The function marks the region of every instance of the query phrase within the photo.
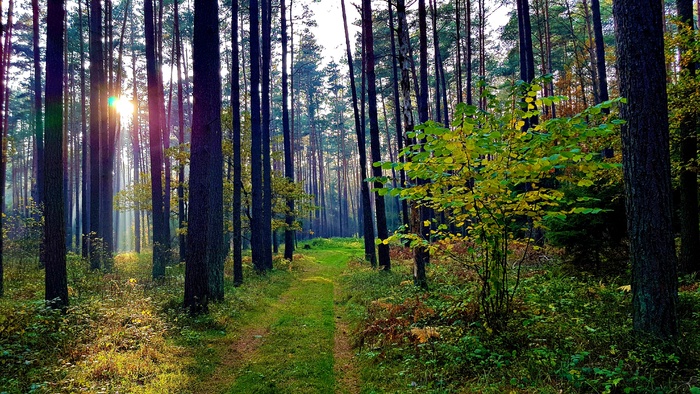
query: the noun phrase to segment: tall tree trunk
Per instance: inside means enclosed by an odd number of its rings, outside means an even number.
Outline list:
[[[4,223],[5,193],[7,149],[6,150],[7,139],[5,136],[5,130],[2,119],[4,116],[3,114],[5,87],[4,83],[5,79],[6,65],[5,58],[8,54],[4,46],[0,38],[0,186],[0,278],[0,297],[4,297],[4,277],[3,240],[2,232]],[[4,32],[6,41],[8,32],[2,24],[2,13],[0,12],[0,37],[1,39]],[[8,26],[10,25],[12,6],[8,7]],[[2,9],[2,0],[0,0],[0,9]],[[11,5],[13,0],[10,0]]]
[[[591,17],[588,6],[588,0],[582,0],[582,5],[584,12],[584,18],[586,26],[588,38],[588,50],[591,63],[591,76],[593,88],[594,100],[596,104],[601,102],[599,87],[598,73],[597,70],[596,51],[594,45],[594,37],[593,28],[591,22]]]
[[[131,135],[133,159],[133,182],[135,189],[140,182],[141,173],[140,175],[141,149],[139,139],[139,106],[136,70],[136,51],[134,41],[137,26],[134,23],[134,14],[132,9],[130,14],[131,22],[131,45],[132,53],[133,89],[133,97],[134,109],[132,121],[132,131]],[[135,233],[134,242],[136,254],[141,252],[141,208],[137,199],[134,209],[134,227]]]
[[[290,183],[294,182],[294,167],[292,151],[292,143],[290,125],[288,100],[289,94],[288,86],[289,82],[287,59],[288,47],[288,40],[286,28],[286,0],[280,0],[281,14],[281,34],[282,56],[282,121],[284,145],[285,176]],[[293,229],[295,219],[294,214],[294,198],[288,198],[286,202],[288,212],[285,217],[285,221],[287,228],[285,232],[285,247],[284,258],[291,261],[293,257],[294,247],[294,236],[295,232]]]
[[[91,269],[101,269],[100,253],[97,249],[97,238],[101,237],[100,216],[100,144],[103,139],[101,135],[103,114],[106,104],[103,100],[104,94],[104,73],[101,18],[102,11],[101,0],[90,0],[90,41],[89,45],[90,59],[90,134],[89,138],[90,164],[90,205],[89,209],[90,213],[89,223],[90,235],[89,255]]]
[[[392,85],[393,91],[396,127],[396,131],[398,151],[400,152],[404,149],[403,138],[403,131],[401,119],[402,115],[401,98],[399,90],[399,83],[397,59],[396,42],[395,35],[400,35],[402,31],[394,29],[394,18],[391,1],[388,1],[389,19],[389,23],[391,35],[390,37],[392,58],[392,67],[393,81]],[[400,201],[401,209],[402,224],[409,225],[408,208],[408,203],[405,199]],[[406,179],[405,171],[401,169],[399,174],[401,187],[405,187]],[[460,85],[459,90],[461,93],[461,76],[458,81]],[[398,159],[403,161],[403,155]]]
[[[672,224],[669,135],[663,29],[663,10],[661,2],[654,0],[617,0],[612,4],[616,24],[617,54],[621,97],[627,97],[628,103],[621,107],[621,117],[628,122],[622,127],[623,164],[632,266],[633,320],[634,330],[651,334],[663,338],[674,337],[678,332],[678,321],[676,309],[678,294],[678,286]]]
[[[38,0],[32,0],[32,15],[33,37],[33,51],[34,73],[34,99],[35,121],[36,167],[37,165],[36,182],[37,186],[35,200],[36,205],[41,207],[44,199],[43,179],[44,177],[44,167],[43,158],[44,154],[43,129],[42,106],[41,73],[40,53],[39,44],[39,13]]]
[[[218,16],[218,3],[204,0],[195,0],[194,38],[193,43],[193,114],[190,174],[190,195],[187,242],[185,299],[184,306],[189,308],[191,313],[199,313],[207,310],[208,297],[215,299],[223,299],[223,286],[212,281],[223,281],[223,273],[219,272],[219,264],[223,265],[223,208],[222,201],[223,164],[221,152],[220,97],[221,93]],[[212,273],[216,278],[208,278]]]
[[[697,173],[693,168],[697,158],[697,119],[691,111],[683,109],[681,114],[680,125],[680,189],[680,206],[681,228],[680,268],[683,273],[694,273],[700,271],[700,236],[698,214],[698,188]],[[676,0],[678,16],[682,24],[683,34],[694,34],[694,29],[692,0]],[[696,64],[692,57],[691,49],[687,47],[681,47],[681,65],[682,69],[681,80],[695,81],[696,76]]]
[[[371,150],[372,161],[375,163],[381,162],[381,151],[378,120],[376,79],[374,51],[374,43],[372,23],[372,17],[371,0],[363,0],[363,16],[362,20],[363,34],[363,38],[365,42],[366,60],[366,74],[368,86],[368,104],[370,128]],[[386,217],[386,210],[384,196],[379,193],[375,193],[375,211],[377,226],[377,232],[380,242],[378,245],[378,264],[381,270],[390,270],[391,266],[389,250],[389,244],[384,242],[389,238]],[[376,166],[372,165],[373,175],[376,178],[382,177],[382,171],[381,166]],[[374,186],[378,189],[384,187],[383,182],[375,181]]]
[[[146,43],[146,52],[149,118],[149,136],[151,163],[153,242],[153,260],[152,275],[155,280],[164,276],[167,259],[167,251],[166,247],[163,205],[163,187],[162,183],[163,167],[162,137],[160,105],[162,93],[158,81],[155,47],[155,37],[153,5],[152,0],[145,0],[144,7]]]
[[[272,269],[272,196],[271,159],[270,132],[270,121],[271,115],[270,104],[271,41],[272,40],[271,25],[271,21],[272,8],[271,0],[262,0],[261,14],[262,16],[262,79],[261,83],[262,95],[262,155],[263,177],[262,226],[262,238],[264,262],[268,270]]]
[[[465,0],[466,36],[466,47],[465,52],[466,74],[466,103],[469,105],[473,105],[473,98],[472,89],[473,85],[472,80],[472,51],[471,22],[471,0]]]
[[[113,248],[113,196],[114,192],[113,181],[114,157],[114,143],[116,132],[116,110],[108,99],[101,102],[104,112],[101,119],[103,132],[100,143],[100,223],[102,242],[102,252],[107,261],[103,261],[107,268],[112,264],[107,262],[111,259]],[[102,100],[114,94],[113,62],[112,8],[112,0],[106,0],[105,19],[105,28],[106,32],[105,43],[107,48],[105,56],[107,74],[104,83],[105,88]]]
[[[361,183],[361,205],[363,225],[363,229],[365,260],[370,262],[373,266],[376,265],[376,259],[374,235],[374,229],[371,216],[371,211],[369,187],[365,179],[367,179],[367,169],[366,146],[364,130],[361,124],[360,115],[358,108],[358,104],[353,63],[345,8],[345,1],[341,0],[341,6],[343,15],[346,44],[346,51],[348,63],[352,98],[353,104],[353,109],[358,146]]]
[[[547,56],[547,74],[553,74],[552,57],[551,31],[550,27],[549,12],[549,0],[544,0],[545,37]],[[548,95],[554,95],[554,80],[552,76],[549,82],[549,88]],[[556,118],[556,110],[555,103],[553,101],[551,107],[551,118]],[[605,81],[605,87],[604,91],[607,98],[607,81],[604,80],[605,72],[603,71],[601,78],[601,84]],[[601,39],[599,40],[596,32],[596,43],[601,42],[602,44],[602,27],[601,29]],[[603,58],[602,56],[604,69],[604,55]],[[600,60],[598,60],[598,64],[600,65]],[[596,2],[599,0],[591,0]]]
[[[262,144],[260,84],[260,44],[259,13],[260,9],[258,0],[250,0],[249,6],[250,30],[251,96],[251,199],[252,210],[251,231],[251,243],[253,266],[259,273],[267,270],[263,241],[264,237],[263,232],[265,228],[263,224],[264,217],[263,213]]]
[[[81,129],[82,141],[81,148],[82,152],[81,161],[81,166],[82,170],[81,177],[81,189],[82,233],[81,250],[83,258],[87,258],[89,254],[90,212],[90,187],[89,183],[91,171],[90,170],[90,156],[87,121],[85,70],[85,55],[83,33],[83,20],[82,1],[78,1],[79,19],[80,53],[80,73],[81,107]]]
[[[602,29],[602,25],[599,0],[591,0],[591,5],[593,24],[593,28],[595,40],[596,65],[597,69],[599,97],[600,102],[608,101],[609,99],[606,65],[605,60],[605,46]],[[692,0],[690,0],[691,6],[691,21],[692,19]],[[551,47],[548,52],[551,59]],[[551,73],[551,64],[548,72]],[[609,110],[605,109],[606,113]]]
[[[182,46],[179,17],[179,5],[176,1],[173,5],[174,9],[175,50],[177,77],[178,82],[177,85],[178,93],[177,97],[178,105],[178,141],[180,145],[180,149],[184,149],[185,140],[184,101],[182,63]],[[185,171],[185,163],[179,162],[177,196],[178,194],[178,226],[180,230],[179,241],[179,249],[180,261],[184,261],[186,254],[186,236],[184,233],[186,222],[185,202],[184,193]]]
[[[240,88],[240,64],[239,59],[238,26],[239,6],[238,1],[232,1],[232,72],[231,103],[232,103],[233,159],[233,210],[233,277],[234,285],[238,286],[243,283],[242,258],[242,226],[241,219],[242,195],[241,131]]]
[[[427,72],[428,66],[427,41],[427,16],[425,0],[419,0],[418,5],[419,31],[419,50],[420,80],[419,115],[420,122],[424,123],[428,121],[428,78]],[[426,287],[425,272],[425,268],[429,261],[429,252],[424,246],[419,246],[414,249],[414,281],[417,286]],[[422,206],[419,208],[413,209],[412,230],[415,234],[420,234],[425,240],[429,240],[429,234],[430,226],[425,224],[430,221],[430,213],[427,207]],[[418,185],[427,184],[426,180],[418,180]],[[421,143],[424,141],[420,140],[416,142]]]
[[[66,267],[66,255],[64,215],[63,172],[63,151],[62,147],[63,131],[63,117],[62,113],[63,99],[62,87],[64,66],[62,56],[64,40],[63,25],[65,13],[63,0],[47,0],[47,50],[46,55],[47,67],[46,90],[46,140],[44,190],[51,190],[45,201],[45,223],[44,228],[46,273],[45,278],[45,298],[51,307],[65,309],[68,305],[68,293]]]
[[[529,9],[529,0],[517,0],[517,6],[519,33],[520,71],[520,79],[528,83],[533,81],[535,74],[534,57],[533,52],[531,27]],[[525,119],[525,124],[524,129],[526,130],[538,123],[537,115],[529,118]]]

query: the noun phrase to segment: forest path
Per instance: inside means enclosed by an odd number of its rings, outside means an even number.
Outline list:
[[[349,343],[347,326],[335,301],[339,294],[337,281],[350,258],[362,252],[355,249],[334,248],[330,250],[302,250],[303,257],[293,263],[298,267],[295,277],[287,290],[264,310],[249,319],[241,329],[221,340],[216,346],[225,346],[219,363],[209,381],[203,383],[201,392],[226,393],[359,393],[357,373],[352,360],[353,353]]]

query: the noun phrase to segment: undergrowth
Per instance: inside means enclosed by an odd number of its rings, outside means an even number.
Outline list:
[[[217,361],[210,342],[242,324],[239,320],[245,313],[261,308],[260,300],[265,297],[276,297],[290,284],[293,262],[276,261],[276,270],[265,277],[254,274],[248,260],[244,262],[246,281],[242,287],[226,289],[226,301],[211,305],[209,315],[195,318],[188,316],[181,307],[184,278],[184,264],[168,267],[164,280],[153,282],[150,277],[151,254],[123,254],[115,257],[114,269],[109,273],[89,270],[86,261],[71,254],[68,259],[69,292],[71,305],[65,315],[45,307],[43,300],[43,271],[36,265],[11,260],[6,268],[6,296],[0,300],[0,393],[86,392],[95,393],[189,393],[197,379],[212,371]],[[226,267],[227,276],[232,270],[230,260]],[[232,283],[231,277],[226,277],[226,283]]]
[[[621,277],[596,277],[586,274],[572,275],[554,258],[539,258],[525,266],[522,282],[504,329],[496,332],[484,322],[478,304],[479,288],[474,274],[453,260],[442,257],[433,258],[429,270],[429,290],[424,292],[412,285],[410,254],[404,249],[393,248],[392,254],[395,260],[392,273],[378,273],[358,265],[345,273],[342,300],[355,322],[355,345],[361,357],[362,375],[367,392],[475,392],[498,393],[518,392],[547,393],[698,393],[700,369],[700,295],[697,282],[690,278],[680,291],[679,306],[683,334],[676,343],[661,343],[652,339],[634,336],[631,331],[631,294],[627,291],[628,279]]]

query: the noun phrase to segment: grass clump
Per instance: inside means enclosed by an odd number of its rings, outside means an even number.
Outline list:
[[[700,338],[695,334],[700,328],[700,294],[696,281],[691,281],[681,289],[679,305],[683,335],[674,343],[661,343],[650,338],[635,337],[631,332],[631,295],[627,289],[627,280],[619,277],[601,278],[586,274],[572,275],[553,257],[528,262],[523,269],[521,283],[508,318],[497,331],[489,327],[480,310],[478,280],[473,272],[453,260],[438,256],[433,259],[429,271],[430,290],[423,291],[413,286],[411,281],[411,262],[406,260],[393,266],[393,273],[385,275],[355,267],[345,274],[343,299],[355,322],[355,343],[361,357],[363,379],[371,392],[518,392],[557,393],[563,392],[634,393],[688,392],[700,385]]]

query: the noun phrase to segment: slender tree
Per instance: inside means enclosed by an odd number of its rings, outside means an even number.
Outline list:
[[[43,180],[44,174],[44,167],[43,158],[44,154],[43,129],[41,77],[41,68],[39,42],[39,11],[38,0],[32,0],[33,51],[34,71],[34,100],[35,122],[35,133],[36,155],[35,160],[37,172],[36,177],[36,184],[37,186],[35,199],[35,203],[39,206],[43,204],[44,190]]]
[[[392,71],[393,81],[392,85],[393,91],[396,128],[397,145],[399,152],[403,150],[404,146],[404,141],[402,125],[402,107],[401,103],[402,97],[400,93],[399,85],[401,82],[398,76],[398,65],[397,63],[398,57],[396,49],[396,42],[395,35],[402,34],[400,29],[395,31],[394,24],[394,17],[391,0],[388,3],[390,36],[392,59]],[[408,203],[405,199],[401,201],[401,214],[403,225],[409,225],[408,207]],[[400,184],[403,188],[406,182],[406,177],[405,172],[402,168],[399,175],[400,179]],[[403,160],[402,156],[399,160]],[[410,88],[410,82],[408,82]],[[458,89],[461,91],[461,87]]]
[[[5,88],[4,84],[5,76],[5,52],[2,43],[2,38],[5,33],[5,26],[2,25],[2,13],[0,12],[0,171],[1,169],[0,179],[2,187],[0,187],[0,297],[4,297],[4,281],[3,238],[2,233],[4,221],[5,192],[5,188],[6,154],[4,132],[4,128],[2,123],[3,112],[4,94]],[[2,0],[0,0],[0,10],[2,9]]]
[[[418,99],[419,117],[420,123],[426,123],[428,120],[428,77],[427,28],[427,14],[425,0],[419,0],[418,5],[419,45],[420,91]],[[429,252],[424,246],[419,246],[414,249],[414,281],[417,286],[426,287],[425,274],[425,268],[429,261]],[[427,207],[422,206],[413,208],[412,230],[415,234],[419,234],[425,239],[429,238],[430,226],[425,223],[430,221],[430,212]],[[424,180],[419,180],[418,185],[428,182]],[[423,142],[419,140],[418,143]]]
[[[146,66],[148,91],[149,123],[149,135],[151,166],[151,177],[153,236],[153,260],[152,275],[154,279],[160,278],[165,275],[166,255],[166,246],[163,207],[163,187],[162,183],[163,171],[163,161],[161,119],[159,107],[161,91],[158,81],[155,48],[155,36],[153,4],[152,0],[144,0],[144,7],[146,46]]]
[[[292,145],[289,114],[289,106],[288,102],[289,94],[289,80],[287,60],[288,46],[286,10],[286,0],[280,0],[281,14],[281,34],[282,56],[282,119],[284,146],[285,176],[290,183],[294,181],[294,166],[292,154]],[[288,212],[285,217],[285,221],[287,228],[285,232],[285,250],[284,255],[285,259],[292,260],[294,249],[294,231],[292,228],[295,220],[294,215],[294,199],[290,198],[286,200]]]
[[[102,11],[101,0],[90,0],[90,40],[89,44],[90,66],[90,116],[89,125],[90,129],[89,144],[89,164],[90,175],[89,184],[90,192],[89,221],[90,239],[89,244],[90,264],[92,269],[99,269],[101,266],[100,253],[95,249],[97,244],[96,240],[100,235],[100,151],[102,120],[104,110],[103,105],[104,87],[104,69],[102,39],[102,26],[101,19]]]
[[[241,134],[240,86],[240,69],[239,52],[238,33],[239,25],[238,21],[239,13],[239,5],[238,1],[232,1],[232,72],[231,103],[232,107],[233,155],[233,177],[234,179],[233,192],[233,277],[234,285],[239,285],[243,283],[242,257],[242,241],[241,214],[242,202],[241,198],[242,190]],[[283,40],[284,38],[284,28],[283,30]]]
[[[68,304],[68,294],[66,264],[66,256],[63,181],[63,149],[62,145],[63,135],[63,70],[64,21],[65,15],[64,0],[47,0],[47,50],[46,57],[47,67],[46,90],[46,126],[45,130],[46,140],[44,189],[53,191],[45,199],[45,223],[44,227],[45,247],[45,298],[51,307],[65,309]]]
[[[264,229],[263,222],[264,217],[263,213],[262,144],[261,116],[260,79],[260,32],[259,13],[260,9],[258,0],[250,0],[249,5],[250,35],[250,64],[251,70],[250,74],[251,86],[251,160],[251,244],[253,265],[258,272],[263,272],[267,270],[267,266],[265,262],[265,254],[263,250],[265,246],[262,242],[264,238],[263,233]]]
[[[179,12],[179,4],[176,0],[173,5],[174,9],[175,52],[177,76],[177,87],[178,93],[177,97],[178,105],[178,142],[182,148],[186,142],[185,140],[184,101],[182,65],[182,45],[180,29]],[[184,261],[186,253],[186,237],[184,233],[186,219],[184,189],[185,177],[185,164],[180,162],[178,174],[178,185],[177,189],[178,203],[178,227],[180,228],[179,243],[180,260]]]
[[[366,159],[366,145],[364,129],[361,124],[355,80],[354,67],[352,59],[351,49],[345,7],[345,1],[341,0],[341,7],[343,16],[346,45],[346,51],[348,63],[354,116],[356,133],[358,146],[361,183],[361,206],[363,222],[363,234],[364,242],[365,260],[370,262],[373,266],[376,265],[376,258],[373,223],[371,213],[370,197],[369,186],[365,179],[367,179]]]
[[[621,115],[627,122],[622,128],[623,163],[632,268],[633,322],[635,331],[645,332],[663,338],[674,337],[678,332],[676,263],[672,224],[669,139],[669,133],[663,29],[663,10],[661,2],[653,0],[616,0],[613,4],[613,12],[616,24],[617,54],[621,96],[629,101],[621,107]]]
[[[86,88],[85,63],[85,54],[83,34],[83,16],[82,1],[78,1],[79,26],[80,69],[81,134],[82,135],[81,142],[81,209],[81,227],[82,231],[81,250],[83,259],[89,257],[89,249],[90,217],[90,192],[89,181],[90,177],[89,160],[89,140],[87,122]]]
[[[131,23],[131,37],[132,61],[133,83],[132,88],[133,100],[135,108],[133,113],[131,138],[133,158],[133,181],[135,186],[140,183],[140,173],[141,151],[139,133],[139,105],[137,83],[136,54],[136,50],[134,42],[134,38],[137,27],[134,22],[133,8],[130,13]],[[141,252],[141,211],[139,202],[136,201],[134,213],[134,230],[135,234],[134,238],[136,254]]]
[[[700,237],[698,213],[698,187],[697,172],[693,168],[697,158],[697,119],[692,112],[686,110],[681,114],[680,125],[680,190],[681,246],[679,260],[681,272],[691,273],[700,271]],[[692,0],[676,0],[678,15],[685,34],[694,31]],[[693,81],[696,77],[696,63],[689,58],[692,56],[690,47],[680,47],[682,57],[681,64],[682,70],[681,81]]]
[[[272,269],[272,195],[270,129],[270,120],[271,116],[270,101],[271,44],[272,37],[271,28],[271,9],[272,7],[271,0],[262,0],[261,14],[262,18],[262,40],[261,91],[262,95],[261,112],[262,123],[261,128],[261,139],[263,180],[262,223],[262,238],[261,240],[265,267],[269,270]]]
[[[372,18],[371,0],[363,0],[362,4],[363,18],[362,16],[363,39],[365,43],[364,47],[366,52],[366,69],[368,104],[370,128],[371,150],[372,161],[376,163],[381,161],[381,149],[379,135],[376,80],[374,50],[374,44]],[[389,238],[386,217],[386,212],[384,196],[376,192],[375,197],[375,209],[377,232],[380,242],[378,245],[378,263],[380,268],[386,270],[390,270],[390,266],[389,244],[384,242]],[[372,166],[374,178],[378,178],[382,177],[382,170],[380,166]],[[384,187],[383,182],[375,180],[374,184],[377,189]]]

